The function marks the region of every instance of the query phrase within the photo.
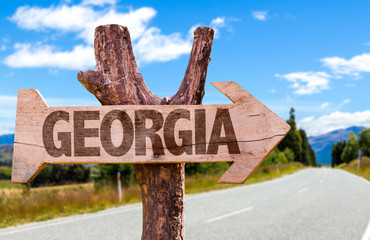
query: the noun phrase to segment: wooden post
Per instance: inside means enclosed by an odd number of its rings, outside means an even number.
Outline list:
[[[128,28],[118,25],[104,25],[96,28],[94,41],[96,64],[95,70],[88,70],[77,74],[78,80],[104,105],[119,105],[124,104],[147,105],[194,105],[201,104],[204,93],[204,89],[214,33],[212,29],[204,27],[199,27],[195,30],[192,50],[184,78],[177,93],[169,98],[162,98],[158,97],[150,91],[138,69],[133,52]],[[143,222],[142,239],[184,239],[184,164],[134,164],[135,173],[142,192]]]

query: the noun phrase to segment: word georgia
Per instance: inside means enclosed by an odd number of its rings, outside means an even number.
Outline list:
[[[160,111],[152,110],[134,110],[134,120],[123,110],[110,110],[103,118],[99,128],[85,128],[85,121],[92,120],[100,120],[100,111],[73,111],[73,117],[70,113],[61,110],[51,112],[46,118],[44,122],[42,132],[43,142],[46,152],[52,157],[57,158],[63,155],[70,157],[72,156],[72,132],[57,132],[57,138],[60,143],[60,147],[57,147],[53,138],[54,133],[57,121],[64,121],[70,124],[71,116],[73,120],[73,155],[77,157],[100,156],[101,147],[89,147],[85,146],[85,138],[100,138],[101,145],[109,155],[118,157],[124,155],[135,145],[135,156],[146,156],[146,137],[151,140],[153,155],[165,155],[164,147],[166,147],[171,154],[176,155],[186,154],[189,155],[196,154],[200,155],[203,154],[212,155],[217,154],[219,145],[227,145],[230,154],[241,154],[230,115],[228,109],[221,108],[217,109],[210,136],[207,147],[206,130],[206,109],[194,109],[194,126],[193,130],[178,130],[178,136],[182,141],[182,145],[177,145],[175,137],[175,125],[178,120],[183,119],[190,121],[190,110],[180,108],[170,112],[165,119]],[[114,121],[119,121],[122,126],[122,133],[112,133],[111,129]],[[122,141],[119,146],[115,146],[112,141],[112,134],[122,134]],[[145,120],[152,120],[152,125],[148,127]],[[163,126],[163,139],[158,132]],[[225,134],[220,134],[223,127]],[[193,133],[195,141],[193,144]]]

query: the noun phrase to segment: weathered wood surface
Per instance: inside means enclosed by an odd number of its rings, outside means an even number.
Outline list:
[[[189,61],[185,76],[177,93],[172,98],[158,98],[148,89],[138,69],[134,56],[128,28],[117,25],[107,25],[96,28],[95,35],[95,43],[96,67],[94,71],[89,70],[78,74],[78,79],[103,105],[120,104],[140,104],[144,105],[163,104],[182,104],[187,105],[201,104],[204,93],[204,87],[214,34],[212,29],[204,27],[197,28],[194,33],[194,39]],[[142,239],[184,239],[184,164],[134,164],[137,179],[141,187],[143,207],[143,226]]]
[[[242,183],[264,159],[268,154],[283,138],[289,130],[289,125],[234,82],[215,82],[215,86],[235,103],[234,104],[210,105],[118,105],[87,107],[48,107],[36,90],[19,90],[18,102],[14,156],[15,162],[13,174],[13,181],[27,182],[34,175],[28,175],[17,166],[21,160],[38,168],[48,163],[175,163],[235,161],[235,163],[219,181],[225,183]]]
[[[157,105],[161,104],[176,105],[194,105],[201,104],[204,93],[204,89],[214,32],[211,28],[199,27],[194,31],[194,40],[189,61],[184,78],[177,93],[173,96],[169,98],[162,98],[158,97],[151,92],[147,86],[140,73],[133,53],[130,36],[129,32],[127,28],[119,25],[106,25],[97,27],[95,33],[95,51],[96,65],[95,70],[89,70],[78,73],[78,80],[104,105],[124,105],[128,104],[133,105]]]

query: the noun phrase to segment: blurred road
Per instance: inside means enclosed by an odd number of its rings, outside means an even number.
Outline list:
[[[260,239],[285,240],[289,239],[340,240],[370,240],[370,182],[344,171],[325,168],[320,169],[307,169],[291,175],[267,182],[218,191],[188,196],[186,200],[186,239]],[[66,239],[70,240],[121,239],[141,239],[141,205],[137,204],[108,210],[95,213],[57,219],[44,222],[23,225],[0,230],[0,240],[41,240]]]

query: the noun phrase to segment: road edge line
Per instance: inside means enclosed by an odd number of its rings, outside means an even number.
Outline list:
[[[363,236],[362,236],[361,240],[370,240],[370,219],[369,222]]]

